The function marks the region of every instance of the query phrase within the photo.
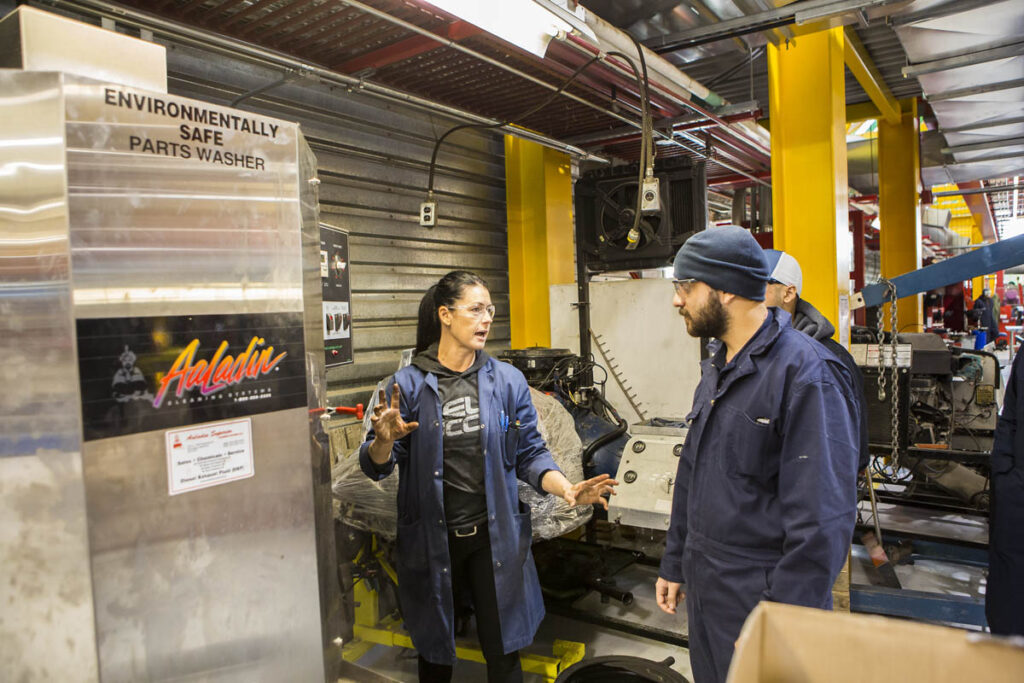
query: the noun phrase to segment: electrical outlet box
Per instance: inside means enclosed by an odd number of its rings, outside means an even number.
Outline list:
[[[436,202],[429,201],[421,203],[420,208],[420,225],[424,227],[436,227],[436,214],[437,206]]]
[[[642,184],[641,211],[644,214],[657,213],[661,211],[660,188],[660,180],[656,177],[645,178]]]

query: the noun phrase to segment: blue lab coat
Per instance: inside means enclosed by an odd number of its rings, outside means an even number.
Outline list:
[[[991,482],[989,528],[989,570],[986,595],[986,617],[992,634],[1024,636],[1024,434],[1024,401],[1020,398],[1024,391],[1024,354],[1018,352],[1013,362],[1011,374],[1006,386],[1002,410],[999,417],[991,457]]]
[[[742,622],[760,599],[830,609],[832,586],[847,557],[855,524],[859,441],[859,410],[848,369],[823,345],[790,327],[789,313],[772,307],[763,326],[727,365],[724,345],[719,340],[710,345],[711,357],[702,362],[702,378],[696,390],[685,444],[678,464],[670,526],[659,576],[673,582],[685,582],[691,664],[696,682],[724,681]]]
[[[359,453],[361,469],[372,479],[379,480],[389,475],[397,462],[399,468],[397,554],[398,591],[405,625],[419,654],[432,663],[450,665],[455,663],[454,616],[448,536],[443,499],[443,424],[436,376],[411,365],[398,371],[386,391],[389,403],[393,381],[398,383],[401,392],[400,411],[405,421],[419,421],[418,429],[395,443],[390,460],[383,466],[375,466],[367,452],[374,435],[371,430]],[[529,508],[518,500],[517,479],[524,480],[544,495],[539,483],[545,472],[558,469],[537,428],[538,419],[524,375],[511,365],[489,358],[478,374],[479,399],[489,531],[502,637],[506,654],[530,645],[545,613],[539,582],[531,551],[532,531]],[[502,429],[502,415],[509,417],[509,429]]]

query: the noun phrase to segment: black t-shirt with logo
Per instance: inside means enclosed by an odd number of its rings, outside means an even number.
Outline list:
[[[461,373],[446,368],[437,360],[437,344],[415,356],[413,363],[419,368],[436,376],[442,409],[443,449],[443,484],[445,513],[449,529],[456,529],[486,522],[487,508],[484,480],[483,433],[480,415],[478,383],[478,371],[487,361],[488,355],[480,350],[471,368]]]

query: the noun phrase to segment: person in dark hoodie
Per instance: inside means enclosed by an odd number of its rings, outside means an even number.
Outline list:
[[[858,471],[863,471],[869,463],[867,409],[862,372],[847,349],[832,338],[836,330],[829,320],[807,301],[801,298],[802,290],[802,270],[797,260],[787,252],[772,249],[764,250],[770,270],[765,299],[767,306],[781,308],[790,314],[792,327],[820,342],[829,349],[848,370],[854,385],[855,397],[860,406]]]
[[[1000,333],[999,326],[999,308],[992,296],[988,288],[984,288],[981,295],[975,301],[973,307],[973,312],[977,319],[979,326],[985,329],[987,334],[986,343],[991,342],[995,342]]]
[[[419,681],[451,681],[456,656],[454,638],[456,607],[466,595],[474,606],[478,636],[491,683],[523,681],[518,650],[530,644],[545,612],[531,549],[531,511],[518,500],[517,478],[524,480],[541,493],[559,495],[571,505],[602,504],[617,483],[606,474],[572,485],[559,470],[538,430],[536,413],[522,372],[489,356],[483,349],[496,311],[485,282],[474,273],[453,270],[427,291],[420,304],[415,354],[412,364],[395,374],[389,396],[382,390],[371,420],[372,428],[359,452],[361,470],[374,481],[385,478],[399,465],[397,556],[398,588],[404,622],[419,655]]]

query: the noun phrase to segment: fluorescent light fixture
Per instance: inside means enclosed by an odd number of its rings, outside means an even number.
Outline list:
[[[572,26],[548,10],[529,0],[428,0],[428,4],[432,5],[482,29],[543,59],[551,39],[560,31],[571,32]]]

